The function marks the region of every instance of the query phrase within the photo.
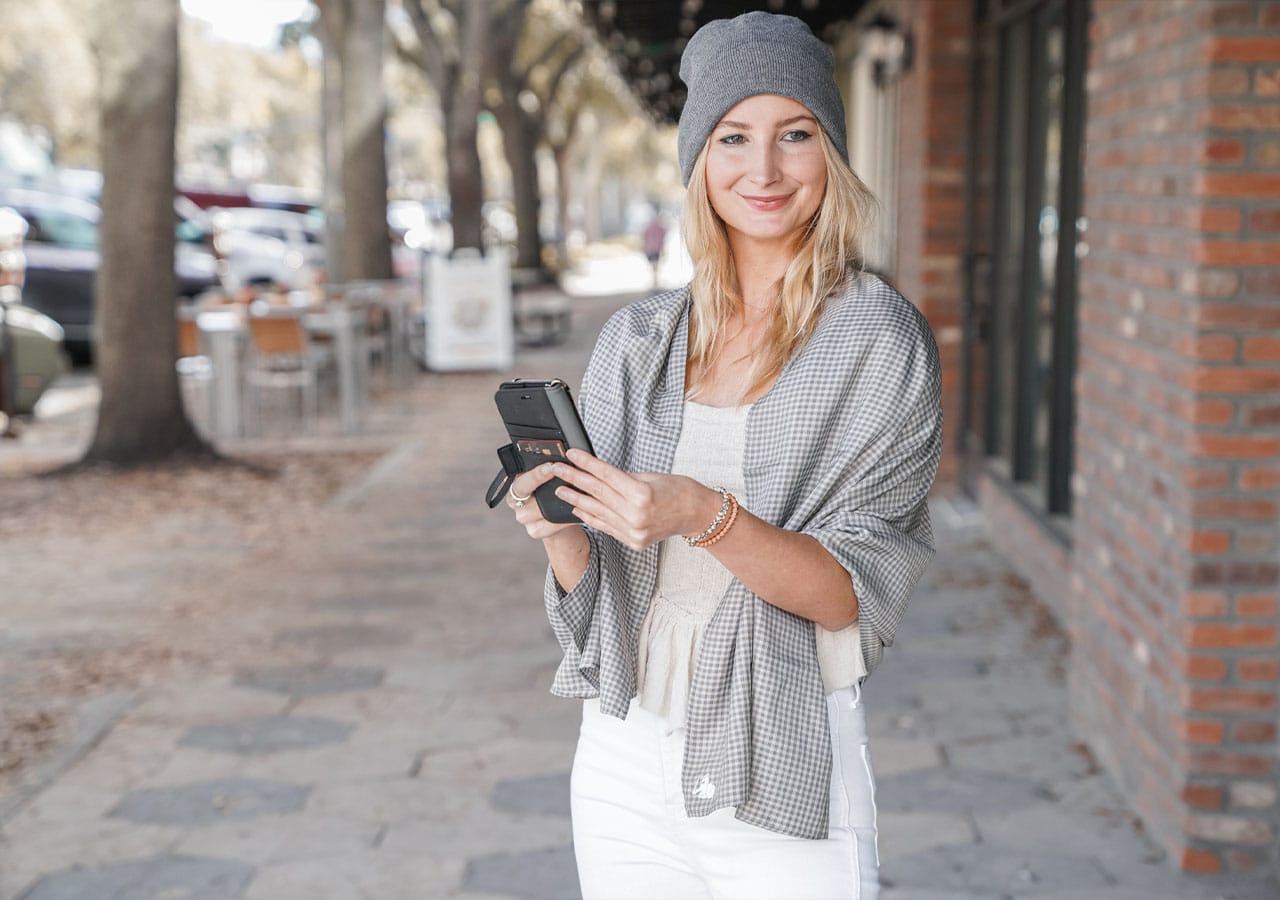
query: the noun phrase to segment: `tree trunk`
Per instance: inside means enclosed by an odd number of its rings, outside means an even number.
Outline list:
[[[99,7],[101,161],[104,179],[101,197],[100,266],[96,279],[95,316],[96,362],[102,397],[95,434],[84,461],[136,466],[185,453],[211,453],[185,418],[176,369],[176,280],[174,268],[174,156],[178,75],[178,0],[114,0]]]
[[[387,221],[387,170],[385,148],[385,127],[387,108],[383,80],[385,0],[354,0],[347,5],[342,41],[342,125],[343,143],[342,180],[344,204],[342,271],[345,280],[388,279],[392,277],[390,239]]]
[[[574,144],[570,140],[552,148],[556,171],[557,211],[558,230],[557,239],[557,262],[561,271],[568,269],[569,265],[568,243],[570,230],[572,225],[570,215],[571,197],[569,179],[569,166]]]
[[[541,213],[541,196],[539,188],[536,155],[541,130],[537,119],[522,110],[515,97],[505,97],[497,110],[506,158],[511,169],[515,220],[517,227],[517,248],[515,268],[542,268],[542,244],[539,228]]]
[[[324,237],[326,264],[325,280],[330,283],[341,282],[344,277],[342,263],[345,210],[342,185],[343,162],[342,75],[341,51],[342,35],[345,30],[343,3],[326,0],[318,4],[321,11],[318,32],[322,45],[321,139],[323,178],[322,199],[325,227]]]
[[[472,72],[464,72],[459,79],[460,85],[456,96],[446,101],[446,151],[448,163],[448,180],[454,248],[482,248],[482,228],[483,180],[478,145],[478,115],[480,110],[478,80]],[[477,83],[468,89],[465,85],[469,80]]]

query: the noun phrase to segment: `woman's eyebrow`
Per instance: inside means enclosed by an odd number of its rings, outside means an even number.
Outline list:
[[[781,128],[795,123],[801,121],[816,122],[815,118],[806,114],[801,114],[775,123],[774,128]],[[743,130],[749,130],[753,127],[751,124],[729,120],[721,120],[716,127],[719,128],[728,127]]]

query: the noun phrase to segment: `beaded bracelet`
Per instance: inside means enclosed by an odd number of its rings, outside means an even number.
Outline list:
[[[705,539],[695,542],[692,546],[699,548],[708,548],[723,538],[734,524],[739,510],[739,505],[734,495],[730,493],[730,509],[723,523],[715,533]]]
[[[694,537],[682,536],[686,543],[690,546],[697,546],[703,541],[715,534],[728,513],[732,502],[732,494],[722,486],[715,489],[722,495],[722,505],[717,515],[707,529]]]

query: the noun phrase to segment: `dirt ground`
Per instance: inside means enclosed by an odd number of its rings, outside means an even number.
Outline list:
[[[209,563],[221,556],[229,560],[269,559],[274,550],[303,541],[323,521],[336,494],[380,458],[377,451],[239,457],[236,464],[173,467],[135,471],[84,470],[55,476],[29,470],[0,473],[0,591],[5,615],[0,623],[0,797],[12,791],[57,747],[69,739],[74,707],[87,696],[137,689],[192,665],[214,665],[200,639],[201,625],[228,613],[225,584],[209,585]]]

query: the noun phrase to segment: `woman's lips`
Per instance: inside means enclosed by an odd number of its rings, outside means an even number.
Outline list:
[[[792,195],[770,196],[749,196],[743,195],[743,199],[754,209],[765,211],[770,211],[778,209],[787,203]]]

